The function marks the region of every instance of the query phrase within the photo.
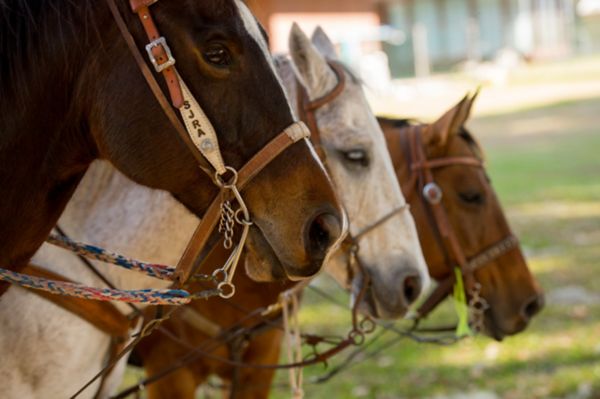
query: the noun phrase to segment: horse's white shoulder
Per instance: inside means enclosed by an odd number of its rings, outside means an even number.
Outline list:
[[[90,324],[36,295],[19,288],[11,288],[0,300],[0,351],[2,358],[0,365],[0,377],[4,384],[2,397],[8,399],[62,398],[71,396],[106,363],[111,338]],[[95,162],[83,180],[60,220],[59,225],[74,239],[103,247],[137,259],[155,263],[175,264],[199,221],[167,193],[148,189],[131,182],[119,173],[106,162]],[[33,258],[34,263],[81,283],[104,288],[103,283],[87,269],[77,257],[67,251],[45,244]],[[110,265],[94,262],[98,269],[117,287],[127,289],[164,288],[168,283]],[[101,397],[108,397],[120,384],[125,366],[125,359],[114,369],[103,390]],[[79,398],[93,398],[100,386],[97,382]],[[122,304],[117,305],[122,312],[130,312],[129,308]]]

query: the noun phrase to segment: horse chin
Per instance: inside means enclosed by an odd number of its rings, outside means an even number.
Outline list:
[[[488,309],[485,313],[484,326],[484,331],[485,335],[499,342],[503,341],[505,337],[517,334],[525,329],[527,325],[527,323],[523,321],[516,321],[512,326],[508,328],[498,321],[492,309]]]
[[[286,279],[286,274],[283,266],[271,247],[258,227],[252,226],[250,230],[244,253],[245,257],[245,269],[248,276],[253,280],[259,282],[272,282]]]
[[[382,319],[372,287],[370,283],[368,287],[364,288],[364,294],[359,303],[356,306],[356,302],[359,298],[360,292],[363,291],[363,286],[365,283],[361,273],[357,273],[351,283],[351,307],[357,306],[358,313],[376,320]]]

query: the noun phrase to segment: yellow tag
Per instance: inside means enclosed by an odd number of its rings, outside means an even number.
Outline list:
[[[463,279],[462,273],[459,267],[454,268],[456,282],[453,289],[454,304],[458,319],[458,323],[455,334],[458,337],[470,336],[474,334],[469,326],[469,314]]]

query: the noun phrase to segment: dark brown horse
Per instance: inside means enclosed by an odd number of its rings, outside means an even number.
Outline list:
[[[49,233],[92,160],[104,157],[137,183],[169,191],[195,214],[201,215],[217,191],[209,177],[202,173],[190,151],[178,137],[140,73],[104,1],[28,0],[0,0],[0,218],[0,267],[17,270],[24,266]],[[216,129],[225,163],[237,169],[295,120],[274,69],[263,32],[248,9],[238,0],[214,0],[198,2],[173,0],[158,2],[151,7],[156,23],[172,49],[179,71]],[[329,247],[340,234],[342,214],[327,176],[307,142],[301,140],[272,162],[243,192],[255,221],[249,240],[250,247],[273,265],[272,273],[278,276],[307,277],[318,271]],[[126,1],[118,1],[119,9],[140,50],[148,43],[139,21]]]
[[[290,287],[271,283],[256,283],[241,273],[236,276],[237,295],[228,302],[218,299],[193,303],[193,312],[184,309],[185,315],[177,315],[166,323],[167,333],[161,331],[141,343],[137,350],[142,359],[148,376],[156,375],[188,353],[191,347],[197,347],[213,356],[239,360],[251,364],[278,364],[282,332],[280,328],[271,328],[243,339],[239,353],[234,345],[219,340],[218,333],[238,326],[238,321],[254,310],[267,307],[277,300],[279,293]],[[402,137],[407,137],[416,125],[422,129],[424,149],[428,159],[471,157],[483,160],[483,150],[464,126],[469,117],[474,98],[466,97],[434,123],[415,125],[403,120],[380,119],[397,172],[398,179],[406,191],[432,276],[440,282],[453,273],[435,236],[432,224],[419,194],[408,196],[414,183]],[[435,179],[444,192],[443,203],[461,246],[469,258],[510,233],[504,214],[484,169],[458,165],[435,170]],[[497,339],[522,331],[543,305],[543,298],[540,288],[530,272],[519,248],[514,248],[477,271],[475,277],[482,287],[481,294],[490,306],[486,313],[486,333]],[[235,368],[214,358],[198,356],[195,361],[184,366],[147,387],[150,398],[193,398],[196,388],[212,373],[230,382],[236,372],[237,388],[234,398],[267,398],[275,371],[250,368]],[[246,321],[244,325],[257,325],[255,317]]]

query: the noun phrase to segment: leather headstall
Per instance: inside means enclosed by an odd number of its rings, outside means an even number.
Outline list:
[[[518,241],[515,236],[511,234],[486,248],[473,257],[467,257],[449,220],[448,214],[442,201],[443,194],[441,189],[435,181],[433,174],[434,169],[452,166],[461,166],[483,168],[483,161],[473,156],[447,157],[428,159],[422,141],[422,135],[423,125],[411,125],[407,134],[402,136],[402,143],[407,159],[411,176],[408,186],[402,187],[408,201],[414,195],[418,195],[423,205],[435,238],[445,258],[445,265],[448,271],[448,277],[442,280],[417,311],[418,320],[426,317],[452,292],[455,281],[454,268],[459,267],[465,282],[465,290],[468,297],[475,292],[477,297],[480,287],[474,276],[474,272],[480,268],[484,267],[495,259],[518,247]]]

